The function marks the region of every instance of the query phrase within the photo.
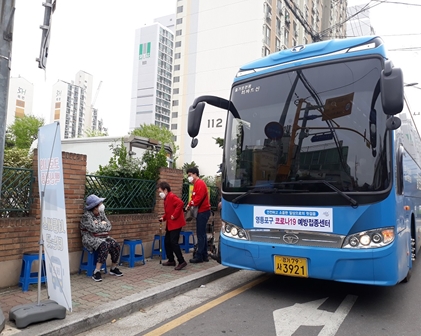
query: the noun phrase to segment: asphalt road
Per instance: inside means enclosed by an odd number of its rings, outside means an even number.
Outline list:
[[[221,279],[160,304],[146,309],[130,316],[95,329],[81,335],[93,335],[103,331],[109,334],[140,335],[234,335],[321,336],[347,336],[351,335],[390,336],[421,336],[421,283],[421,267],[416,262],[410,282],[392,287],[380,287],[357,285],[311,279],[306,279],[269,275],[258,272],[240,271]]]

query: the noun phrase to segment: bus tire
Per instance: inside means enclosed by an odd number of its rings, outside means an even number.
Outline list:
[[[409,282],[412,275],[412,269],[409,269],[407,274],[406,276],[402,281],[402,283],[407,283]]]

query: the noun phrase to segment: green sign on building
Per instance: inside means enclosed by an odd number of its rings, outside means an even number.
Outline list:
[[[151,42],[147,42],[149,43],[144,43],[139,45],[139,59],[143,59],[151,57],[150,56],[151,46]]]

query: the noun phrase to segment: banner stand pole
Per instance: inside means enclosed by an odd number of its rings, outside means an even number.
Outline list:
[[[40,230],[39,251],[39,257],[38,278],[37,299],[37,304],[39,307],[41,300],[41,285],[42,265],[42,259],[44,240],[43,242],[42,225],[43,216],[44,196],[44,191],[41,191],[41,199],[40,201],[41,205],[40,226]],[[45,269],[45,273],[46,275],[46,271]]]

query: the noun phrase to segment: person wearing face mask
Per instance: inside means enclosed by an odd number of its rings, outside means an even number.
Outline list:
[[[184,204],[182,200],[173,193],[172,194],[170,185],[166,182],[160,182],[158,185],[158,190],[160,198],[164,200],[164,215],[160,217],[159,221],[166,221],[166,232],[164,242],[168,261],[164,262],[162,266],[175,266],[174,270],[180,270],[187,266],[181,250],[179,244],[180,233],[182,228],[186,223],[184,216],[183,209]],[[177,258],[178,264],[176,267],[175,256]]]
[[[196,220],[196,232],[198,244],[198,248],[195,254],[194,258],[190,259],[189,263],[200,263],[209,261],[207,247],[207,239],[206,228],[210,215],[210,204],[208,191],[206,183],[199,178],[199,171],[197,167],[192,167],[187,169],[188,181],[193,184],[193,189],[191,199],[186,208],[187,211],[192,206],[198,206],[198,212]]]
[[[91,252],[98,252],[96,267],[92,275],[92,279],[97,282],[102,281],[100,270],[103,263],[105,263],[108,255],[110,253],[112,264],[110,270],[110,275],[123,276],[122,272],[116,267],[120,253],[120,246],[114,239],[109,236],[109,232],[112,227],[110,222],[107,218],[104,211],[105,207],[103,203],[105,199],[92,194],[87,197],[85,211],[80,222],[80,227],[83,246]]]

